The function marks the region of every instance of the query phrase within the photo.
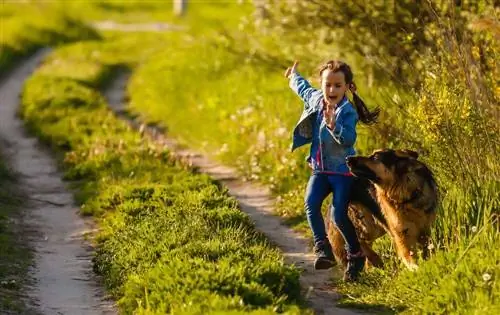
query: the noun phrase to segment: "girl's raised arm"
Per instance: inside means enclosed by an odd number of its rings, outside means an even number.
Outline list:
[[[298,74],[297,69],[298,61],[295,61],[292,67],[287,68],[285,73],[285,77],[289,79],[289,85],[292,90],[302,99],[305,104],[306,108],[316,106],[318,101],[318,97],[321,98],[321,91],[312,87],[308,81]]]

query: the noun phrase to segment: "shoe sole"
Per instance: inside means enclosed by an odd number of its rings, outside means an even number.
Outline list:
[[[325,260],[318,260],[320,261],[316,261],[314,265],[315,270],[322,270],[329,269],[335,266],[336,265],[333,261]]]

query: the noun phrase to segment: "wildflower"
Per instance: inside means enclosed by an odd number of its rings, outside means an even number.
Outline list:
[[[286,128],[285,127],[281,127],[277,129],[275,134],[277,135],[275,136],[282,137],[288,134],[288,132]]]
[[[265,146],[266,142],[266,134],[262,131],[260,131],[257,136],[257,143],[261,146]]]
[[[238,112],[240,113],[240,114],[244,116],[248,115],[252,113],[254,109],[250,104],[248,107],[244,108]]]
[[[484,273],[482,277],[485,282],[487,282],[491,280],[492,276],[488,273]]]
[[[429,250],[433,250],[434,249],[434,245],[431,243],[429,243],[427,247]]]
[[[433,72],[428,71],[427,73],[431,78],[435,80],[437,77]]]
[[[392,98],[393,102],[397,104],[399,104],[401,100],[400,96],[398,94],[394,94]]]
[[[472,233],[476,233],[477,231],[477,227],[475,226],[474,225],[471,229]]]

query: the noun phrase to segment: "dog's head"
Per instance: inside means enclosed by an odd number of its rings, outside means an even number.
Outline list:
[[[358,177],[366,178],[375,184],[382,187],[388,187],[393,186],[396,182],[400,182],[402,178],[406,178],[410,174],[420,169],[425,168],[425,165],[418,160],[418,153],[410,150],[397,150],[386,149],[382,150],[377,150],[367,157],[362,156],[348,157],[347,160],[347,164],[352,174]]]

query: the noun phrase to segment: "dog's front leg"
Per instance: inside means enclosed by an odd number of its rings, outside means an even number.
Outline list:
[[[415,257],[416,254],[415,247],[417,240],[415,229],[411,227],[407,227],[403,229],[395,232],[394,231],[393,235],[398,256],[403,260],[403,262],[409,270],[414,271],[418,269],[418,265],[416,264]]]

